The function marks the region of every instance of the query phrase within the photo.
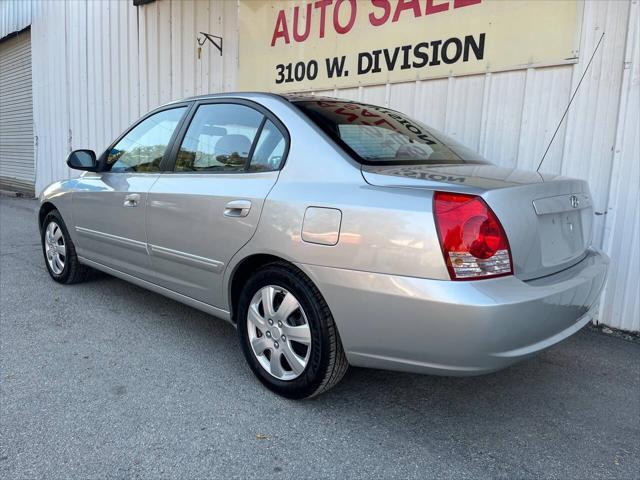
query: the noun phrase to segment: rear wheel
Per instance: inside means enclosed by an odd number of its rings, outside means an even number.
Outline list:
[[[338,383],[347,370],[348,365],[331,312],[317,288],[302,272],[284,263],[275,263],[266,266],[251,277],[240,295],[236,319],[242,348],[250,367],[263,384],[273,391],[288,398],[300,399],[320,394]]]
[[[77,283],[86,279],[89,274],[90,269],[80,263],[77,257],[74,244],[72,242],[65,224],[60,214],[56,209],[47,214],[43,222],[41,230],[41,239],[43,252],[47,269],[52,279],[59,283],[68,284]]]

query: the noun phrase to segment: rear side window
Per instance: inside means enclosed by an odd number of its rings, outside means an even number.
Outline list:
[[[252,108],[243,105],[218,103],[199,106],[188,128],[177,156],[175,168],[175,172],[215,172],[226,173],[245,171],[253,143],[263,119],[263,115]]]
[[[160,171],[160,164],[174,131],[186,110],[186,106],[161,111],[150,116],[131,129],[109,152],[106,161],[106,169],[112,172],[135,172],[139,173]]]
[[[337,100],[324,100],[312,101],[306,100],[294,102],[305,114],[355,159],[361,163],[370,165],[419,164],[446,164],[487,163],[481,160],[462,159],[450,148],[451,142],[444,143],[440,138],[445,137],[421,123],[395,111],[377,106]]]
[[[256,172],[272,171],[280,169],[285,153],[286,145],[286,140],[278,128],[268,119],[263,126],[250,163],[249,171]]]

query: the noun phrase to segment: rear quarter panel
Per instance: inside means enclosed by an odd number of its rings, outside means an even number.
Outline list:
[[[251,249],[284,257],[293,262],[354,270],[427,278],[447,279],[448,275],[443,261],[431,212],[432,192],[415,190],[372,187],[356,180],[352,182],[327,184],[319,182],[278,182],[266,201],[258,230],[249,245]],[[301,234],[305,210],[310,206],[335,208],[342,212],[342,220],[337,244],[332,246],[305,242]]]
[[[294,108],[275,105],[270,107],[290,130],[291,142],[288,157],[276,184],[267,197],[255,236],[233,257],[226,270],[224,286],[226,293],[235,268],[243,259],[255,254],[271,254],[299,264],[310,264],[336,268],[445,280],[449,278],[441,253],[432,213],[432,191],[418,189],[374,187],[365,182],[360,170],[360,166],[331,144],[315,126],[306,122]],[[342,217],[338,243],[332,246],[305,242],[302,238],[302,228],[305,211],[309,207],[327,207],[341,210]],[[269,109],[268,102],[262,102]]]

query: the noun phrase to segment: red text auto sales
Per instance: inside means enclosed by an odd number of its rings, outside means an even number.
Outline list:
[[[483,0],[370,0],[366,1],[348,0],[318,0],[295,6],[292,11],[283,9],[277,12],[271,40],[271,47],[283,46],[347,34],[352,30],[359,15],[365,15],[368,26],[376,28],[406,19],[433,16],[451,10],[478,5]],[[464,35],[441,39],[428,39],[414,44],[393,46],[388,48],[357,52],[357,65],[346,65],[347,56],[310,59],[276,66],[276,84],[315,80],[321,68],[325,70],[327,78],[338,78],[353,75],[364,75],[397,70],[420,69],[432,66],[483,59],[485,48],[485,32],[475,32]]]

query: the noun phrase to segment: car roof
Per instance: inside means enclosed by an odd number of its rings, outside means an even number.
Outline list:
[[[300,93],[292,93],[278,94],[266,92],[252,91],[240,92],[229,92],[210,94],[205,94],[172,101],[162,105],[162,107],[178,103],[188,102],[202,100],[222,98],[234,98],[249,99],[270,98],[274,98],[294,103],[306,101],[316,101],[320,100],[345,102],[350,103],[356,103],[351,100],[332,97]]]

